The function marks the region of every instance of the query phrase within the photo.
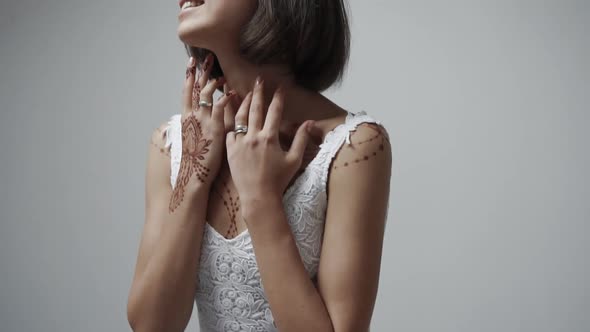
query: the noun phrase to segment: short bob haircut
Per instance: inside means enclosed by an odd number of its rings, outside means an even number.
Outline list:
[[[320,92],[325,90],[337,82],[341,83],[348,61],[350,50],[350,29],[344,0],[258,0],[257,10],[244,28],[239,40],[239,48],[243,57],[254,64],[287,64],[297,84],[313,91]],[[184,44],[188,56],[194,56],[198,59],[203,59],[209,50]],[[216,57],[214,63],[211,74],[213,78],[224,76]]]

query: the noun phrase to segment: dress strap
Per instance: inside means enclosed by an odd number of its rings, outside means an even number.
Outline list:
[[[331,164],[333,159],[344,143],[350,145],[352,144],[350,138],[352,133],[357,127],[359,125],[363,123],[374,123],[379,125],[383,125],[380,121],[374,118],[365,111],[360,111],[356,113],[348,112],[344,123],[337,126],[331,131],[327,135],[322,145],[322,150],[325,155],[321,157],[322,162],[321,167],[321,175],[323,188],[326,189]],[[383,132],[387,135],[386,131]]]
[[[170,166],[171,166],[170,182],[173,189],[174,189],[176,181],[177,176],[179,171],[182,152],[182,141],[180,128],[180,124],[181,114],[180,113],[172,115],[169,119],[166,129],[166,139],[165,148],[168,148],[170,152],[171,162]]]

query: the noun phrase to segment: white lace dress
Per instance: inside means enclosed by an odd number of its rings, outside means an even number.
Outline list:
[[[264,332],[277,330],[269,304],[266,298],[250,235],[247,229],[234,238],[227,239],[206,222],[205,225],[195,299],[198,310],[200,331],[205,332],[232,331]],[[317,275],[327,204],[326,188],[330,162],[344,142],[350,144],[350,134],[360,123],[367,122],[382,124],[364,111],[356,113],[349,112],[345,122],[328,132],[320,146],[318,153],[283,196],[283,205],[301,257],[310,279]],[[175,186],[181,159],[182,149],[180,114],[174,114],[168,122],[166,147],[170,147],[171,163],[171,186]]]

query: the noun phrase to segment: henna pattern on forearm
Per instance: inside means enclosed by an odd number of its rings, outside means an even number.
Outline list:
[[[191,177],[196,174],[198,180],[204,183],[211,170],[200,163],[205,159],[204,156],[209,150],[209,145],[213,142],[203,137],[201,125],[195,116],[192,114],[186,117],[183,121],[181,130],[182,134],[182,157],[175,187],[169,205],[169,211],[173,212],[183,201],[185,189]]]

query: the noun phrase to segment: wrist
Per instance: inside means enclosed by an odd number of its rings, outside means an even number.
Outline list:
[[[200,200],[204,200],[208,199],[210,193],[211,187],[210,185],[201,183],[197,183],[199,184],[188,184],[186,189],[186,193],[192,197]]]
[[[246,218],[257,212],[274,207],[283,207],[282,199],[282,195],[262,194],[257,195],[252,195],[240,196],[241,208],[242,212],[240,213]]]

